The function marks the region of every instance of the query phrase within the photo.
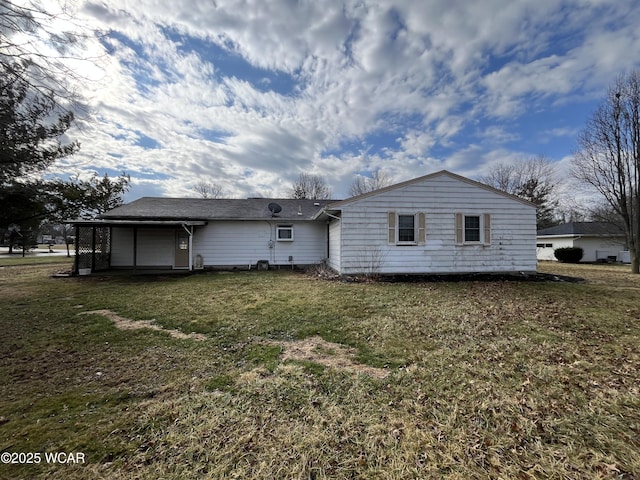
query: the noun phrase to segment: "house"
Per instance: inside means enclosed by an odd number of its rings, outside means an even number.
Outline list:
[[[203,268],[249,268],[273,265],[294,267],[321,263],[327,256],[326,223],[313,218],[327,205],[329,201],[257,198],[235,199],[154,198],[145,197],[111,210],[93,221],[76,221],[77,235],[77,270],[88,267],[91,271],[111,269],[175,269],[191,270]]]
[[[629,262],[624,231],[619,227],[610,223],[602,222],[570,222],[564,224],[539,230],[537,234],[536,247],[538,260],[557,260],[554,255],[555,249],[567,247],[578,247],[584,250],[582,261],[587,262],[607,261],[611,260]]]
[[[82,273],[114,268],[143,269],[253,268],[306,266],[325,262],[339,274],[425,274],[536,271],[535,228],[535,206],[526,201],[447,171],[441,171],[341,201],[254,198],[233,199],[143,198],[114,209],[94,221],[75,221],[78,236],[75,272]]]
[[[323,214],[329,217],[329,266],[341,274],[373,273],[390,274],[419,274],[482,273],[536,271],[536,263],[534,243],[536,207],[527,201],[446,171],[442,171],[328,205]]]

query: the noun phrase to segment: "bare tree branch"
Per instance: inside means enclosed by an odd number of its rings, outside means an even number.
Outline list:
[[[508,163],[504,162],[494,165],[485,176],[479,177],[479,181],[495,188],[520,197],[532,202],[537,206],[537,225],[539,229],[552,225],[555,221],[557,202],[554,197],[557,193],[559,182],[554,164],[547,157],[539,156]]]
[[[355,196],[359,195],[383,188],[391,184],[391,180],[385,172],[381,170],[376,170],[371,177],[366,177],[359,175],[355,177],[350,187],[349,192],[350,196]]]
[[[80,76],[69,64],[68,60],[93,62],[97,58],[88,58],[83,48],[85,41],[94,38],[102,34],[88,28],[75,19],[72,11],[64,0],[57,0],[58,11],[51,13],[41,3],[33,1],[23,6],[18,5],[11,0],[1,0],[0,5],[0,65],[6,73],[25,83],[35,94],[53,101],[58,112],[83,109],[77,86],[89,79]]]
[[[579,151],[574,155],[572,173],[574,177],[585,184],[590,186],[606,201],[610,208],[620,220],[624,229],[631,258],[633,273],[640,273],[640,71],[635,71],[625,76],[620,76],[609,89],[603,102],[594,113],[578,138]]]
[[[193,186],[193,190],[198,194],[204,199],[212,199],[223,198],[227,195],[225,191],[221,185],[203,180],[201,180]]]
[[[325,178],[321,176],[305,173],[301,173],[298,178],[293,184],[288,194],[289,198],[300,199],[329,199],[331,195],[331,191],[326,182]]]

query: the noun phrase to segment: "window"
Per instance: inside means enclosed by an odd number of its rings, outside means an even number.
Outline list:
[[[293,241],[293,226],[291,225],[280,225],[278,226],[277,227],[277,240],[280,241]]]
[[[481,230],[480,225],[480,216],[464,216],[464,242],[480,242],[480,234]]]
[[[462,213],[455,213],[455,240],[457,245],[472,244],[476,244],[481,243],[487,246],[491,244],[491,214],[473,215],[466,215]]]
[[[415,242],[415,215],[398,215],[398,242]]]
[[[188,237],[187,235],[183,233],[179,233],[178,236],[178,250],[188,250]]]
[[[426,217],[425,213],[421,212],[414,214],[398,214],[395,212],[388,212],[388,243],[398,245],[424,245],[426,240]]]

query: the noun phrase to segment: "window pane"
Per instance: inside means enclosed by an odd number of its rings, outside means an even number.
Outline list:
[[[465,216],[465,242],[480,242],[480,216]]]
[[[277,229],[277,238],[280,240],[291,240],[293,237],[293,227],[291,226],[279,226]]]
[[[414,242],[415,240],[414,224],[415,218],[413,215],[398,215],[398,240],[401,242]]]

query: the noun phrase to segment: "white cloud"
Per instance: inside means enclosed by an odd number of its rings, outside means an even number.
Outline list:
[[[550,0],[466,2],[462,1],[362,0],[303,2],[248,0],[185,1],[153,0],[113,0],[107,4],[86,0],[81,11],[87,22],[115,33],[91,48],[104,72],[102,79],[84,85],[96,117],[81,133],[82,151],[59,167],[126,168],[134,177],[140,172],[158,172],[164,180],[153,184],[141,174],[138,185],[171,193],[186,192],[205,173],[236,196],[259,192],[280,196],[299,171],[325,172],[342,196],[355,171],[383,168],[398,181],[442,168],[477,173],[487,161],[515,154],[496,145],[535,134],[516,130],[513,119],[532,111],[581,99],[603,90],[619,71],[640,66],[639,10],[613,1]],[[379,132],[389,133],[399,141],[364,157],[358,152]],[[543,128],[552,135],[576,130],[574,125]],[[277,78],[282,78],[291,88],[278,89]],[[145,138],[153,139],[155,149],[145,148]],[[345,142],[355,146],[338,154]],[[100,48],[109,53],[96,55]]]

